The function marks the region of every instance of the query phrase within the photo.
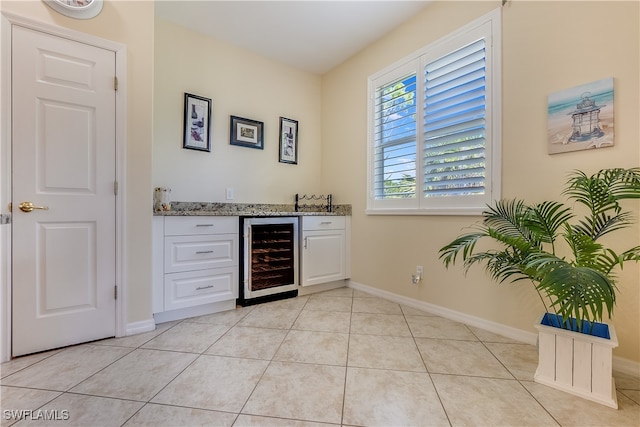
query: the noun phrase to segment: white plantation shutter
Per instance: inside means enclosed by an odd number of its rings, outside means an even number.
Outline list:
[[[376,119],[374,137],[374,185],[375,197],[379,199],[394,198],[416,198],[415,183],[416,159],[416,125],[415,121],[416,107],[416,76],[414,72],[400,77],[382,86],[377,88],[375,99]]]
[[[425,70],[424,147],[424,183],[423,192],[425,197],[477,194],[485,194],[485,169],[486,87],[485,83],[486,71],[485,40],[481,39],[426,65]]]
[[[446,37],[426,47],[369,78],[369,94],[368,192],[367,213],[396,214],[480,214],[487,204],[500,197],[500,10],[497,9]]]

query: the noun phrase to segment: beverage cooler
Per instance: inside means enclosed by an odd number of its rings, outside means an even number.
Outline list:
[[[294,297],[298,294],[298,217],[246,217],[241,219],[241,237],[243,244],[241,255],[240,287],[239,292],[239,304],[244,306],[279,299]]]

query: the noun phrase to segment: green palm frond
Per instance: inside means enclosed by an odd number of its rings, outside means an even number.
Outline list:
[[[588,232],[594,240],[608,233],[625,227],[629,220],[629,214],[621,212],[620,200],[640,198],[640,168],[623,169],[618,167],[613,169],[604,169],[590,176],[580,171],[575,171],[570,174],[564,194],[590,209],[590,215],[580,222],[581,232]]]
[[[632,213],[623,210],[621,200],[640,198],[640,168],[602,170],[590,176],[580,171],[570,173],[563,195],[588,209],[588,214],[572,223],[575,217],[573,209],[560,202],[548,201],[529,206],[522,200],[498,200],[483,212],[481,221],[475,224],[476,232],[465,234],[440,249],[440,258],[447,268],[461,258],[465,273],[474,265],[483,265],[491,278],[500,283],[507,281],[515,283],[530,278],[546,309],[545,296],[552,306],[568,323],[564,326],[570,329],[573,317],[580,328],[584,320],[588,323],[601,321],[605,314],[611,315],[616,301],[616,278],[614,270],[628,261],[640,262],[640,245],[618,253],[597,241],[603,236],[627,227],[633,223]],[[570,260],[556,256],[556,246],[562,243],[569,250]],[[477,244],[485,238],[498,246],[488,250],[477,250]]]
[[[532,241],[531,231],[525,225],[526,219],[528,215],[529,207],[525,205],[524,201],[520,200],[500,200],[495,203],[495,206],[489,206],[487,210],[483,212],[483,224],[488,228],[495,230],[499,235],[506,236],[513,238],[521,238],[528,241]]]
[[[566,319],[573,318],[578,319],[578,327],[582,325],[582,320],[593,322],[602,320],[605,308],[608,315],[612,314],[616,298],[615,293],[616,289],[615,284],[610,277],[597,270],[587,267],[571,265],[565,261],[553,256],[540,256],[532,258],[529,267],[537,269],[539,282],[536,287],[541,292],[545,294],[550,298],[551,304],[562,317]]]
[[[554,252],[553,245],[556,239],[558,230],[564,224],[568,221],[573,218],[571,209],[558,202],[551,201],[547,201],[538,204],[531,208],[525,224],[539,239],[542,242],[552,244],[552,252]]]
[[[481,238],[486,237],[487,233],[481,232],[477,233],[471,233],[460,236],[444,247],[440,249],[440,253],[439,257],[444,263],[447,268],[451,265],[455,264],[458,255],[461,254],[463,261],[472,256],[476,244]]]

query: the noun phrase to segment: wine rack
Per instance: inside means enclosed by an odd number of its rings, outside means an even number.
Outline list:
[[[294,265],[294,228],[292,224],[265,224],[265,225],[252,225],[251,242],[251,291],[257,291],[294,283],[295,270]]]
[[[332,194],[324,195],[317,195],[313,194],[311,195],[303,194],[305,195],[295,194],[295,200],[294,209],[296,212],[313,211],[317,211],[319,210],[327,212],[332,212],[333,208]],[[300,203],[303,201],[309,201],[312,203]]]

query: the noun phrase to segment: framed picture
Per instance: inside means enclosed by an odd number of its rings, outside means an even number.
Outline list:
[[[283,163],[297,164],[298,126],[298,121],[282,117],[280,117],[280,138],[279,161]]]
[[[211,99],[187,93],[184,93],[184,125],[183,148],[210,152],[210,139],[212,103]]]
[[[577,86],[548,95],[548,120],[547,124],[548,146],[548,154],[554,154],[581,150],[594,149],[614,146],[614,81],[612,76],[604,79]]]
[[[235,145],[259,149],[263,149],[263,129],[264,125],[263,122],[247,119],[235,116],[230,116],[230,144]]]

